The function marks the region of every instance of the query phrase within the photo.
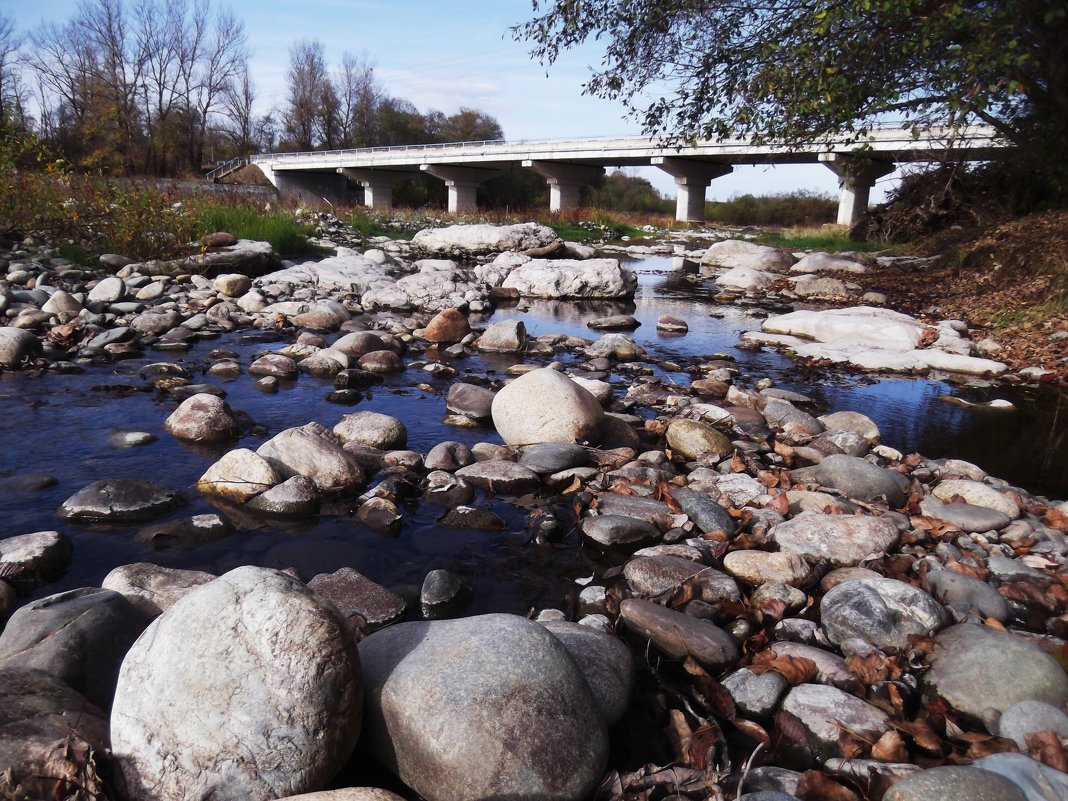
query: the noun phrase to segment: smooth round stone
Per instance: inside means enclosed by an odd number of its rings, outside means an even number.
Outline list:
[[[864,414],[851,411],[841,411],[819,416],[818,420],[829,430],[847,431],[860,435],[872,445],[879,444],[881,436],[880,431],[876,423]]]
[[[982,721],[987,710],[992,709],[1002,713],[1020,701],[1037,700],[1062,708],[1068,700],[1068,678],[1063,667],[1051,656],[1022,638],[981,625],[965,623],[946,628],[936,636],[930,667],[922,681],[925,693],[943,698],[958,713],[972,721]]]
[[[746,668],[742,668],[723,679],[722,683],[735,703],[736,708],[742,715],[760,719],[769,717],[775,710],[781,697],[790,686],[781,673],[770,671],[759,675]]]
[[[120,523],[139,522],[171,512],[185,503],[184,499],[177,491],[147,481],[134,479],[106,479],[94,482],[75,493],[62,504],[58,511],[60,517],[77,522],[116,522]]]
[[[0,539],[0,564],[4,569],[4,578],[25,591],[29,591],[60,577],[70,565],[73,555],[73,543],[68,536],[57,531],[41,531]]]
[[[314,482],[310,479],[298,474],[278,484],[267,489],[249,500],[246,505],[248,509],[268,515],[287,516],[292,517],[317,514],[320,506],[319,492]]]
[[[974,761],[973,767],[992,772],[1004,777],[1015,784],[1025,795],[1029,801],[1059,801],[1068,797],[1068,774],[1042,763],[1037,760],[1023,754],[1013,753],[997,753]]]
[[[524,448],[519,460],[520,464],[527,466],[542,476],[585,465],[588,460],[588,455],[585,449],[578,445],[566,443],[543,443]]]
[[[210,466],[197,482],[197,489],[203,493],[239,503],[244,503],[280,483],[282,479],[277,470],[265,459],[249,449],[239,448],[227,452],[220,459]]]
[[[964,503],[943,503],[933,496],[929,496],[921,501],[920,510],[923,515],[945,522],[966,532],[975,532],[998,531],[1009,525],[1011,518],[1003,512],[983,506]]]
[[[120,593],[149,620],[156,618],[192,590],[215,579],[215,575],[204,571],[184,570],[160,566],[148,563],[135,563],[116,567],[101,582],[102,588]]]
[[[597,330],[634,330],[642,324],[631,315],[625,314],[617,314],[593,319],[587,322],[587,327]]]
[[[836,566],[856,566],[865,561],[882,557],[897,542],[899,535],[896,523],[885,517],[834,515],[806,512],[771,528],[770,538],[778,544],[781,550],[797,553],[810,562],[827,561]]]
[[[840,739],[843,730],[870,742],[876,742],[890,727],[889,719],[881,710],[837,688],[818,684],[801,684],[791,689],[782,702],[782,710],[796,717],[807,732],[809,750],[816,758],[825,759],[841,756]]]
[[[478,339],[477,346],[479,350],[492,352],[511,353],[521,352],[526,348],[527,336],[525,325],[522,320],[506,320],[489,325]]]
[[[667,431],[667,444],[673,453],[687,461],[697,460],[711,454],[724,459],[734,453],[734,447],[729,438],[710,425],[699,421],[684,419],[674,419],[669,425]]]
[[[121,300],[125,297],[127,290],[123,279],[116,276],[108,276],[99,281],[90,291],[87,297],[87,301],[91,303],[97,302],[104,303],[115,303]]]
[[[211,394],[196,394],[182,402],[164,423],[164,429],[179,439],[196,442],[220,442],[237,438],[240,432],[239,427],[228,404],[220,398]]]
[[[10,327],[0,327],[0,366],[9,367],[16,367],[29,358],[40,353],[42,347],[40,339],[33,333],[27,330]]]
[[[125,448],[136,447],[156,442],[157,436],[149,432],[135,431],[122,431],[115,432],[109,436],[109,440],[115,447]]]
[[[1004,494],[981,482],[961,479],[953,479],[940,481],[932,490],[933,495],[940,500],[947,503],[953,503],[957,499],[962,499],[964,503],[988,508],[1002,513],[1011,519],[1015,519],[1020,516],[1020,510],[1016,503]]]
[[[936,570],[925,574],[922,585],[936,600],[947,605],[962,605],[974,608],[984,617],[988,617],[1003,622],[1009,620],[1010,610],[1006,599],[993,587],[978,579],[948,570]]]
[[[382,497],[373,497],[361,504],[354,514],[354,519],[375,531],[388,531],[395,530],[402,518],[399,508],[389,499]]]
[[[360,369],[379,374],[402,372],[405,368],[404,363],[400,356],[391,350],[381,350],[368,352],[359,358],[358,365]]]
[[[711,623],[643,599],[624,599],[620,605],[620,616],[630,630],[670,657],[680,659],[691,656],[707,669],[718,670],[734,664],[739,658],[737,644],[731,635]]]
[[[733,577],[753,586],[771,583],[797,585],[801,583],[808,577],[810,570],[808,563],[799,555],[789,551],[769,552],[753,550],[740,550],[727,553],[723,559],[724,570]]]
[[[675,590],[688,581],[695,580],[700,599],[708,603],[740,600],[741,593],[734,579],[719,571],[688,559],[670,556],[655,556],[632,559],[624,568],[624,575],[632,591],[642,595],[654,596]]]
[[[123,662],[111,722],[112,751],[125,779],[131,801],[184,801],[191,798],[276,798],[322,787],[349,758],[359,735],[362,709],[360,671],[355,645],[339,613],[299,581],[279,571],[249,566],[238,568],[188,593],[150,626]]]
[[[334,426],[333,431],[345,443],[354,442],[383,450],[402,449],[407,443],[407,429],[403,422],[393,416],[371,411],[366,411],[346,415]]]
[[[604,414],[600,404],[593,395],[562,374],[550,368],[542,368],[527,373],[515,379],[501,389],[493,399],[491,411],[494,425],[506,444],[515,445],[527,445],[547,442],[578,443],[599,441],[600,427]]]
[[[459,576],[445,569],[435,569],[426,574],[420,593],[420,604],[423,616],[428,619],[437,619],[451,616],[454,612],[458,612],[466,603],[469,593]]]
[[[464,505],[458,505],[448,510],[438,521],[439,526],[450,528],[461,528],[492,531],[502,531],[507,527],[504,520],[490,510],[477,508]]]
[[[337,435],[318,423],[313,422],[302,426],[284,430],[258,448],[256,453],[267,461],[284,479],[298,474],[310,479],[319,491],[327,493],[353,490],[365,483],[364,472],[353,456],[344,450]]]
[[[565,647],[585,676],[606,725],[611,726],[621,718],[627,709],[635,675],[634,658],[629,648],[615,634],[602,632],[584,624],[562,621],[540,621]]]
[[[279,354],[268,354],[257,359],[249,366],[248,371],[251,375],[271,377],[281,379],[293,379],[297,377],[298,371],[297,362],[290,358]]]
[[[904,502],[909,482],[902,474],[879,467],[858,457],[836,454],[824,458],[816,465],[791,471],[796,483],[816,482],[822,486],[836,489],[857,500],[871,502],[884,495],[891,508],[899,508]]]
[[[825,430],[823,425],[815,417],[786,401],[771,398],[766,404],[763,413],[769,425],[786,435],[808,437],[818,435]]]
[[[845,660],[840,656],[822,648],[798,642],[779,641],[771,645],[772,653],[776,656],[795,656],[811,660],[817,667],[816,682],[839,687],[846,687],[855,686],[856,678],[847,668]],[[780,633],[780,628],[776,626],[776,635]],[[784,625],[790,621],[783,621]]]
[[[611,514],[603,514],[583,519],[581,526],[583,540],[601,549],[628,549],[633,550],[658,541],[661,537],[660,531],[649,523],[635,518]]]
[[[437,444],[430,450],[424,460],[424,466],[429,470],[452,471],[471,464],[475,461],[470,449],[466,444],[456,441],[445,441]]]
[[[449,411],[475,419],[486,419],[490,417],[492,405],[495,393],[487,388],[463,382],[458,382],[451,385],[446,400],[446,407]]]
[[[709,533],[715,531],[723,531],[729,534],[733,534],[736,528],[736,523],[725,508],[707,493],[697,491],[688,487],[680,487],[670,489],[671,497],[676,501],[681,509],[702,532]]]
[[[846,640],[856,637],[885,651],[903,650],[908,647],[911,638],[931,635],[946,625],[950,618],[945,609],[927,593],[904,582],[886,578],[853,580],[839,585],[824,595],[820,605],[820,617],[828,639],[840,646]]]
[[[1027,796],[1011,781],[994,773],[974,767],[960,766],[946,766],[921,771],[896,782],[883,797],[885,801],[926,801],[958,799],[972,801],[1027,801]]]
[[[525,466],[518,463],[493,459],[474,463],[457,470],[454,474],[471,484],[489,491],[506,495],[520,495],[537,489],[540,485],[540,479],[537,473]]]
[[[656,327],[658,331],[662,331],[681,334],[688,332],[688,325],[685,320],[671,315],[664,314],[659,316],[657,320]]]
[[[473,801],[491,798],[522,798],[565,801],[588,797],[601,778],[608,755],[608,734],[588,682],[565,645],[542,625],[517,616],[492,614],[447,621],[401,623],[376,632],[359,644],[366,685],[365,743],[369,753],[427,801]]]
[[[472,331],[466,316],[459,309],[451,308],[440,312],[432,318],[423,332],[423,338],[430,342],[439,343],[450,343],[459,342]]]
[[[825,593],[837,586],[848,581],[873,578],[881,578],[882,576],[875,571],[867,568],[857,567],[846,567],[842,568],[837,568],[824,575],[820,582],[820,589]]]
[[[1045,730],[1052,730],[1059,738],[1068,738],[1068,715],[1061,709],[1045,702],[1034,700],[1027,700],[1015,704],[1002,712],[996,728],[996,735],[1014,740],[1024,754],[1029,750],[1026,740],[1028,735]]]

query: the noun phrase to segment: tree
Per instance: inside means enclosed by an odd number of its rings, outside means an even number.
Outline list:
[[[0,134],[10,131],[21,131],[26,129],[28,121],[26,117],[24,89],[19,72],[14,68],[22,42],[22,36],[15,33],[14,22],[10,17],[0,14]]]
[[[458,112],[444,119],[438,132],[439,141],[446,142],[485,141],[503,139],[503,131],[497,120],[490,115],[476,109],[461,107]]]
[[[256,93],[255,87],[250,74],[246,63],[231,80],[224,91],[223,113],[229,123],[226,132],[239,156],[250,156],[255,150],[255,145],[257,121],[254,112]]]
[[[370,145],[374,137],[374,118],[383,92],[376,77],[373,64],[365,54],[359,57],[345,51],[341,64],[334,81],[338,97],[342,147],[364,147]]]
[[[701,138],[746,137],[754,141],[810,142],[843,134],[863,135],[880,117],[902,117],[917,130],[934,125],[960,126],[977,120],[991,125],[1009,140],[1021,144],[1049,143],[1049,152],[1063,152],[1068,134],[1068,7],[1060,0],[569,0],[534,0],[535,18],[512,29],[516,39],[531,41],[534,55],[550,65],[565,51],[592,39],[606,42],[603,60],[584,87],[588,94],[623,101],[649,132]]]
[[[287,75],[288,85],[288,103],[284,115],[285,132],[295,150],[312,150],[316,144],[318,127],[322,111],[323,86],[328,80],[323,44],[314,40],[300,40],[293,45],[290,51],[290,62]]]

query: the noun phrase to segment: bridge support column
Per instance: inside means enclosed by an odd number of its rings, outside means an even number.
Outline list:
[[[837,221],[839,225],[851,227],[857,223],[867,209],[871,189],[877,179],[893,172],[896,166],[893,162],[878,160],[865,156],[837,153],[821,153],[818,157],[819,161],[833,171],[839,178],[840,197]]]
[[[277,170],[260,164],[261,169],[270,182],[275,186],[281,198],[308,201],[324,200],[331,204],[346,201],[346,187],[342,177],[336,173],[292,170]]]
[[[704,222],[705,192],[712,180],[732,172],[733,166],[720,163],[699,161],[675,157],[652,157],[651,163],[673,176],[677,187],[676,214],[676,221]]]
[[[338,172],[347,178],[361,185],[364,190],[364,206],[376,210],[389,210],[393,208],[393,190],[396,185],[410,176],[410,173],[364,168],[338,168]]]
[[[477,188],[479,184],[498,175],[501,170],[451,165],[431,164],[421,164],[420,170],[443,180],[448,188],[448,212],[455,214],[476,210],[477,206]]]
[[[603,167],[528,159],[521,162],[522,166],[531,169],[545,178],[550,190],[550,212],[556,212],[580,206],[581,188],[603,176],[605,171]]]

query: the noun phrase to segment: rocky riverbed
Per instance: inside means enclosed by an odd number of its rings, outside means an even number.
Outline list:
[[[91,268],[66,263],[31,241],[4,250],[0,359],[5,397],[22,399],[3,422],[10,458],[0,488],[7,519],[0,542],[0,693],[0,787],[13,798],[67,797],[320,799],[717,798],[1058,799],[1068,794],[1066,502],[1025,491],[965,461],[897,451],[869,416],[845,409],[822,414],[811,398],[746,373],[726,354],[701,354],[675,364],[653,355],[628,333],[638,320],[607,305],[593,336],[527,329],[521,309],[549,298],[611,303],[632,298],[640,282],[625,261],[560,242],[550,230],[531,226],[428,231],[410,241],[347,247],[316,263],[284,264],[259,244],[215,240],[216,249],[181,262],[133,263],[116,255]],[[848,316],[788,320],[801,292],[773,288],[735,298],[770,315],[747,339],[782,344],[774,327],[824,344],[882,369],[1003,373],[958,324],[924,325],[859,303]],[[792,270],[798,259],[737,244],[700,250],[682,242],[663,247],[698,268],[685,281],[712,281],[725,293],[729,270]],[[19,453],[19,428],[54,425],[56,454]],[[655,321],[666,336],[697,337],[698,321],[673,313]],[[112,399],[87,430],[63,428],[73,408]],[[491,317],[495,305],[519,300],[519,309]]]

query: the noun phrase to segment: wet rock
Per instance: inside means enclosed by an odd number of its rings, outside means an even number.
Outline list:
[[[332,348],[354,359],[358,359],[369,353],[388,350],[382,338],[373,332],[367,331],[356,331],[343,335],[332,344]]]
[[[1060,801],[1068,796],[1068,775],[1022,754],[998,753],[977,760],[973,763],[973,767],[994,773],[1007,779],[1023,792],[1028,801]]]
[[[332,573],[317,574],[307,584],[318,596],[333,604],[341,613],[353,634],[369,633],[400,620],[406,611],[406,603],[399,596],[350,567],[344,567]]]
[[[540,478],[534,471],[527,467],[514,462],[498,460],[487,460],[469,465],[457,470],[455,475],[466,482],[489,491],[506,495],[519,495],[536,490],[540,485]]]
[[[204,514],[142,527],[135,536],[135,541],[151,546],[158,550],[173,547],[189,549],[230,536],[234,531],[234,526],[216,514]]]
[[[592,395],[562,374],[548,367],[529,372],[515,379],[499,391],[493,399],[492,414],[494,425],[506,444],[526,445],[547,442],[560,442],[567,443],[596,441],[604,414],[600,405]]]
[[[405,447],[407,440],[407,429],[403,422],[393,416],[370,411],[365,411],[343,416],[340,422],[334,426],[333,431],[344,443],[358,443],[382,450],[391,450]]]
[[[69,756],[91,750],[102,755],[109,746],[107,715],[61,680],[41,670],[24,667],[0,666],[0,748],[0,774],[4,775],[4,791],[13,799],[44,799],[66,796],[70,786],[67,781],[82,779],[82,771],[76,760]],[[103,788],[82,786],[79,791],[102,793]]]
[[[825,457],[818,465],[791,471],[796,483],[815,482],[822,486],[837,489],[850,497],[862,501],[869,502],[884,495],[892,508],[900,507],[904,502],[909,480],[899,473],[875,466],[861,458],[840,454]]]
[[[936,636],[929,669],[923,678],[923,687],[927,694],[941,697],[955,710],[968,720],[981,721],[986,711],[991,708],[1001,713],[1020,701],[1039,700],[1061,708],[1068,700],[1068,675],[1055,659],[1024,639],[977,624],[963,623],[945,629]]]
[[[470,590],[456,574],[444,569],[436,569],[429,572],[424,579],[419,596],[421,612],[426,619],[439,619],[449,617],[460,612],[470,599]]]
[[[428,453],[424,461],[424,466],[429,470],[453,471],[459,468],[472,464],[475,460],[468,446],[463,443],[455,441],[444,441],[434,446]]]
[[[656,325],[657,330],[671,333],[682,334],[688,332],[688,325],[686,321],[680,318],[670,315],[665,314],[658,317]]]
[[[361,705],[360,668],[353,641],[338,612],[295,578],[266,568],[241,567],[189,593],[150,626],[123,663],[113,709],[111,730],[114,758],[121,768],[132,801],[177,801],[195,797],[276,798],[322,787],[347,760],[359,736]]]
[[[1062,709],[1041,701],[1027,700],[1015,704],[1002,712],[994,731],[998,736],[1014,740],[1022,752],[1026,753],[1029,749],[1026,741],[1028,736],[1034,733],[1050,729],[1060,738],[1068,738],[1068,715]]]
[[[0,366],[7,367],[18,367],[25,361],[41,352],[41,342],[35,334],[27,330],[9,327],[0,327]]]
[[[70,565],[73,554],[73,544],[69,537],[57,531],[41,531],[7,538],[0,540],[0,567],[3,571],[4,581],[14,585],[24,592],[29,592],[46,583],[60,577]]]
[[[825,430],[823,424],[812,415],[796,407],[787,401],[773,399],[768,401],[763,410],[764,416],[770,426],[775,430],[789,436],[806,438],[818,435]]]
[[[610,514],[602,514],[594,517],[585,518],[582,522],[581,528],[584,541],[602,550],[634,550],[659,541],[661,537],[659,530],[647,522],[634,518]]]
[[[450,509],[439,519],[438,524],[443,527],[450,528],[461,528],[491,531],[503,531],[506,527],[504,520],[491,511],[463,505],[459,505]]]
[[[747,668],[742,668],[723,679],[722,683],[730,695],[738,712],[744,716],[761,719],[769,717],[775,710],[781,697],[790,686],[782,675],[775,671],[758,674]]]
[[[591,359],[606,358],[624,362],[642,359],[646,357],[646,351],[630,337],[623,334],[613,333],[602,336],[586,349],[586,353]]]
[[[588,458],[586,450],[578,445],[566,443],[543,443],[524,448],[518,462],[528,467],[540,475],[548,475],[572,468],[586,465]]]
[[[241,448],[228,451],[201,476],[197,483],[197,489],[202,493],[239,503],[244,503],[274,486],[282,481],[281,476],[267,460],[250,450]]]
[[[1020,516],[1020,510],[1017,504],[1004,494],[987,485],[977,481],[959,479],[957,480],[944,480],[934,487],[932,491],[935,497],[947,503],[952,503],[960,498],[965,503],[994,510],[1014,519]]]
[[[624,314],[596,318],[587,322],[587,327],[597,330],[634,330],[642,324],[631,315]]]
[[[423,333],[423,338],[430,342],[437,343],[453,343],[458,342],[468,335],[471,331],[467,318],[462,312],[454,308],[442,310],[428,323]]]
[[[520,320],[504,320],[488,326],[478,339],[477,346],[480,351],[511,353],[522,352],[526,347],[527,335],[524,323]]]
[[[197,442],[219,442],[234,439],[239,435],[239,427],[228,404],[216,395],[200,393],[184,400],[164,423],[164,429],[179,439]]]
[[[724,531],[730,534],[734,533],[737,524],[724,507],[707,494],[689,488],[681,487],[669,489],[671,496],[679,505],[682,510],[702,532]]]
[[[354,489],[364,484],[365,478],[362,470],[354,458],[343,449],[337,436],[320,424],[312,422],[300,427],[285,429],[255,451],[268,462],[284,479],[299,474],[311,480],[320,492],[337,492]]]
[[[349,356],[329,348],[325,348],[299,361],[298,370],[303,373],[320,377],[332,378],[349,367]]]
[[[397,528],[402,518],[400,511],[396,504],[384,497],[372,497],[363,503],[356,511],[354,516],[355,520],[364,524],[375,531],[392,531]]]
[[[912,638],[929,636],[949,623],[949,616],[944,608],[927,593],[904,582],[886,578],[849,581],[830,590],[823,598],[820,605],[820,617],[828,639],[840,646],[846,639],[856,638],[872,644],[884,651],[899,651],[907,648]]]
[[[544,621],[540,623],[563,644],[587,680],[598,708],[606,725],[611,726],[622,717],[627,708],[634,681],[634,659],[629,648],[616,635],[595,630],[586,625],[563,621]]]
[[[870,418],[863,414],[851,411],[841,411],[819,416],[817,419],[829,430],[850,431],[863,437],[872,445],[880,444],[881,436],[878,426]]]
[[[865,561],[881,557],[898,541],[898,528],[889,518],[840,515],[828,515],[811,512],[806,512],[776,525],[770,530],[770,536],[782,550],[796,553],[813,563],[825,560],[836,566],[855,566]]]
[[[691,656],[708,670],[718,670],[735,663],[739,657],[737,646],[731,635],[709,622],[662,606],[651,601],[638,599],[626,599],[620,603],[620,617],[635,635],[648,642],[669,657],[679,659]]]
[[[60,517],[74,521],[87,523],[102,522],[129,523],[142,521],[171,512],[185,503],[184,498],[176,491],[148,481],[133,479],[107,479],[94,482],[75,493],[62,504],[58,511]]]
[[[270,488],[248,501],[247,508],[254,511],[270,515],[294,517],[317,514],[320,504],[319,493],[314,482],[310,479],[298,474],[293,476]]]
[[[1012,781],[989,771],[969,766],[945,766],[921,771],[905,778],[894,784],[884,796],[885,801],[930,801],[934,799],[973,799],[977,801],[1027,801],[1026,796]]]
[[[293,379],[297,377],[298,371],[297,362],[290,358],[279,354],[268,354],[256,359],[249,367],[247,372],[251,375],[272,377],[282,379]]]
[[[810,572],[809,564],[799,555],[791,551],[769,552],[753,550],[738,550],[726,554],[723,559],[724,570],[733,577],[753,586],[757,586],[767,583],[778,583],[796,586],[804,582]]]
[[[589,794],[600,779],[609,752],[604,721],[585,678],[563,644],[540,624],[510,615],[486,615],[458,620],[400,624],[375,633],[359,644],[367,691],[366,741],[372,755],[428,801],[473,801],[485,798],[536,798],[548,801],[571,801]]]
[[[729,438],[710,425],[695,420],[675,419],[669,425],[667,431],[667,444],[674,454],[688,461],[697,460],[712,454],[721,459],[733,455],[734,447]]]
[[[802,684],[792,688],[783,701],[781,710],[796,717],[806,731],[808,748],[813,757],[821,760],[841,756],[840,741],[842,732],[846,731],[868,742],[875,742],[890,728],[889,719],[881,710],[837,688],[818,684]]]
[[[486,388],[463,382],[457,382],[450,386],[446,401],[446,408],[450,411],[474,419],[488,419],[491,415],[491,410],[495,393]]]
[[[112,570],[102,581],[101,588],[120,593],[149,620],[156,618],[192,590],[215,579],[215,575],[202,571],[174,569],[143,562],[123,565]]]
[[[1007,601],[991,586],[975,578],[947,570],[935,570],[924,575],[923,587],[938,601],[949,606],[959,605],[976,609],[984,618],[989,617],[1004,623],[1009,619],[1010,611]]]
[[[378,374],[384,374],[402,372],[405,368],[403,359],[391,350],[381,350],[367,353],[359,358],[358,365],[363,370]]]
[[[127,651],[147,625],[147,618],[119,593],[97,588],[84,588],[64,592],[25,604],[10,617],[0,638],[0,667],[37,668],[61,679],[74,689],[84,694],[89,701],[104,709],[110,708],[120,665]]]

